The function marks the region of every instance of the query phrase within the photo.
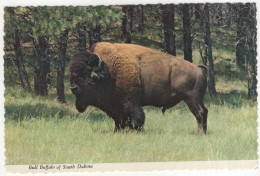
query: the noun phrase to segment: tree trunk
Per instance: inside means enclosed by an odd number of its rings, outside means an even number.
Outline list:
[[[222,24],[222,4],[218,4],[217,6],[216,4],[217,10],[216,18],[218,26],[221,26]]]
[[[239,68],[244,70],[245,69],[246,53],[244,50],[247,41],[246,40],[246,35],[247,31],[244,29],[246,24],[246,21],[245,16],[246,16],[248,12],[244,9],[242,4],[238,4],[236,8],[238,14],[237,17],[237,28],[236,45],[236,56],[238,69]]]
[[[22,53],[21,48],[20,42],[19,33],[18,29],[16,29],[14,35],[14,41],[13,46],[14,46],[16,62],[18,69],[21,82],[24,89],[30,92],[32,91],[28,78],[27,74],[23,61]]]
[[[256,43],[257,39],[256,19],[256,7],[254,3],[246,3],[243,8],[244,10],[242,11],[246,11],[248,12],[243,14],[246,16],[243,16],[247,29],[243,29],[247,31],[246,36],[244,36],[247,40],[247,44],[245,48],[246,49],[248,77],[248,98],[253,99],[251,100],[256,101],[257,99],[257,83],[256,74],[257,76],[256,67],[256,49],[257,51]]]
[[[248,71],[248,98],[254,100],[252,101],[256,101],[257,99],[257,87],[256,70],[256,55],[254,49],[250,48],[247,55],[248,59],[248,69],[247,67]]]
[[[39,38],[34,39],[35,52],[35,56],[34,61],[35,67],[34,84],[34,88],[36,93],[42,95],[47,95],[48,93],[48,87],[50,68],[50,62],[48,57],[47,52],[48,47],[46,37],[42,36],[38,37]]]
[[[100,31],[101,33],[101,26],[96,26],[96,27],[91,29],[88,31],[89,43],[89,47],[91,50],[92,45],[97,42],[100,42],[101,40]]]
[[[132,23],[133,11],[133,7],[129,5],[127,5],[122,7],[122,11],[125,13],[124,17],[122,21],[122,32],[125,44],[126,43],[131,43],[131,39],[132,27]]]
[[[205,28],[206,34],[205,39],[205,43],[207,47],[207,56],[209,63],[209,73],[208,88],[211,95],[215,96],[217,94],[215,86],[214,68],[214,65],[212,57],[211,37],[210,27],[209,10],[208,4],[206,4],[204,8],[205,14],[204,18],[205,22]]]
[[[226,22],[227,27],[231,27],[232,18],[234,17],[229,16],[225,15],[227,16],[226,19],[227,17]],[[232,6],[234,5],[229,3],[227,5],[228,10],[228,14],[233,14],[232,9],[234,8]]]
[[[174,6],[173,4],[169,4],[167,5],[162,5],[162,9],[163,13],[162,16],[162,20],[164,28],[164,36],[166,47],[166,52],[172,55],[176,56],[176,50],[175,37],[174,20],[174,15],[175,11]]]
[[[182,8],[183,18],[183,34],[184,50],[184,59],[190,62],[192,62],[192,41],[191,34],[190,17],[190,11],[189,4],[183,4]]]
[[[24,65],[22,53],[20,40],[20,36],[19,31],[16,27],[13,34],[13,43],[12,43],[14,47],[15,52],[15,56],[16,64],[18,69],[19,75],[22,85],[23,88],[28,91],[32,91],[29,80],[28,79],[27,73]],[[7,11],[13,16],[15,16],[15,13],[14,8],[6,8]]]
[[[64,85],[64,76],[66,64],[66,54],[67,46],[68,36],[69,30],[65,30],[59,40],[59,44],[58,42],[59,48],[58,64],[57,73],[57,84],[56,82],[57,96],[58,96],[57,98],[58,102],[63,103],[65,103]]]
[[[79,36],[78,41],[79,47],[79,51],[84,52],[86,51],[86,39],[87,41],[86,36],[86,24],[82,23],[78,24],[78,38]]]
[[[141,5],[139,6],[137,6],[136,9],[136,14],[135,19],[137,20],[135,20],[138,26],[138,30],[139,32],[143,31],[144,21],[143,6]]]
[[[200,26],[203,26],[203,21],[201,17],[202,15],[202,4],[195,4],[195,20],[198,21],[199,21]]]

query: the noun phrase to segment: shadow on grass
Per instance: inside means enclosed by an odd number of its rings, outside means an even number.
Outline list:
[[[66,94],[67,104],[52,103],[56,100],[56,96],[54,92],[44,97],[38,96],[34,94],[28,93],[18,89],[11,89],[5,92],[6,101],[5,104],[5,119],[10,120],[19,121],[19,120],[35,118],[37,119],[48,118],[52,118],[61,119],[65,117],[73,119],[82,118],[94,123],[96,122],[103,121],[108,116],[102,110],[90,106],[84,113],[78,113],[74,105],[75,101],[74,95],[70,94]],[[208,90],[204,100],[206,107],[213,105],[225,106],[233,108],[239,108],[246,104],[254,106],[257,104],[247,98],[247,93],[244,91],[233,91],[235,90],[225,93],[220,93],[215,97],[211,98],[208,92]],[[163,116],[161,113],[161,108],[147,107],[143,110],[148,111],[154,111],[159,116]],[[180,110],[184,109],[185,111],[188,109],[186,103],[181,103],[175,107],[171,110]],[[13,101],[15,99],[20,100],[18,102]],[[7,101],[12,100],[12,104]],[[25,100],[23,103],[23,99]]]
[[[189,135],[199,137],[205,137],[210,136],[214,134],[214,132],[213,132],[209,129],[208,128],[206,133],[207,134],[198,132],[198,129],[194,130],[190,130],[189,132]]]
[[[89,111],[84,112],[86,113],[79,113],[75,111],[70,111],[72,110],[66,106],[68,105],[58,105],[56,106],[50,105],[46,103],[41,103],[31,104],[27,103],[27,104],[18,105],[14,104],[6,104],[5,107],[5,119],[8,120],[20,121],[22,120],[35,118],[38,119],[47,119],[52,118],[61,119],[65,117],[72,118],[70,119],[82,118],[87,119],[93,122],[100,121],[102,121],[105,116],[106,116],[102,111],[95,108],[91,107],[92,109]]]
[[[234,64],[228,63],[226,63],[228,62],[223,60],[214,64],[215,70],[215,75],[217,75],[219,77],[223,78],[223,79],[228,81],[229,80],[238,80],[236,81],[246,80],[246,71],[241,69],[237,69]]]
[[[42,118],[58,118],[60,119],[64,117],[65,116],[71,116],[75,115],[65,108],[62,108],[54,106],[49,106],[48,104],[44,103],[37,103],[35,104],[21,104],[23,105],[9,104],[5,105],[5,117],[8,121],[8,119],[17,121],[20,120],[35,118],[41,119]]]
[[[242,107],[245,103],[254,106],[255,104],[256,103],[248,99],[247,93],[244,91],[238,91],[234,90],[227,93],[219,93],[214,97],[211,98],[208,92],[207,92],[205,97],[204,100],[205,104],[212,104],[216,105],[225,106],[236,108],[238,108]]]
[[[109,118],[103,111],[97,108],[90,107],[92,108],[92,109],[87,118],[87,120],[91,121],[93,123],[97,122],[102,121],[105,119]]]
[[[141,131],[137,133],[141,134],[166,134],[167,132],[167,130],[159,128],[146,128]]]
[[[75,106],[75,96],[71,94],[66,94],[66,98],[67,104],[59,104],[56,99],[57,95],[53,92],[49,92],[48,96],[40,96],[33,93],[26,92],[22,89],[18,88],[10,88],[5,90],[5,119],[8,120],[20,121],[20,120],[36,118],[34,119],[45,119],[52,118],[61,119],[65,117],[73,119],[78,118],[88,119],[91,121],[99,121],[106,116],[102,111],[92,107],[87,108],[86,112],[82,113],[78,113]]]

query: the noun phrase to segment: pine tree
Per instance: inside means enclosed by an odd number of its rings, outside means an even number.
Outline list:
[[[162,17],[163,27],[164,37],[166,48],[166,52],[172,55],[176,56],[176,52],[175,35],[175,29],[174,18],[175,8],[173,4],[169,4],[167,5],[163,5],[161,6],[162,12]]]
[[[183,34],[184,50],[184,59],[190,62],[192,62],[192,41],[191,32],[191,28],[190,17],[191,19],[190,10],[190,5],[188,4],[184,4],[182,5],[183,21]]]
[[[212,55],[212,47],[211,34],[210,27],[209,10],[209,4],[205,4],[204,9],[204,13],[205,13],[204,17],[205,27],[205,34],[206,32],[205,38],[205,42],[207,49],[207,58],[209,62],[209,74],[208,87],[211,94],[211,95],[215,96],[217,93],[215,85],[215,81],[214,66]]]
[[[122,7],[122,10],[124,13],[125,14],[122,22],[122,32],[125,43],[131,43],[131,39],[132,27],[133,19],[132,21],[133,15],[133,7],[131,5],[127,5]]]
[[[21,29],[24,25],[22,20],[20,20],[18,16],[15,12],[15,8],[11,7],[6,7],[5,10],[5,30],[6,36],[12,36],[13,40],[12,39],[12,44],[14,48],[15,54],[15,59],[16,63],[19,73],[19,75],[21,82],[23,88],[28,91],[32,91],[29,80],[27,74],[24,64],[23,58],[21,45],[20,38]]]

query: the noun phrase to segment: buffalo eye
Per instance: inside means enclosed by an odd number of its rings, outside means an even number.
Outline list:
[[[72,77],[77,77],[79,75],[77,73],[73,72],[71,74]]]

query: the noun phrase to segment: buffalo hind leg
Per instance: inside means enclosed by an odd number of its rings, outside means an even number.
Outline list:
[[[203,131],[206,135],[207,127],[207,117],[208,111],[206,107],[204,106],[203,101],[199,102],[191,99],[190,101],[190,99],[186,101],[187,104],[189,108],[193,114],[196,118],[198,125],[198,131],[199,133],[203,133]]]
[[[207,119],[208,111],[206,107],[205,107],[203,103],[201,104],[200,104],[202,111],[200,112],[202,117],[203,117],[203,122],[202,120],[203,126],[203,130],[206,135],[207,127]]]

